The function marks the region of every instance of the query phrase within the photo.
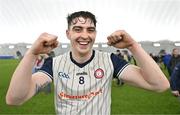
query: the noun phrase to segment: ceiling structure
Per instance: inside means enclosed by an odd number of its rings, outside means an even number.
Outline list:
[[[150,41],[169,40],[176,41],[180,40],[180,0],[0,0],[0,44],[5,43],[18,43],[20,42],[31,43],[43,32],[47,32],[53,34],[59,35],[59,41],[63,43],[68,43],[65,33],[67,27],[66,20],[67,14],[74,12],[74,11],[85,10],[89,11],[95,14],[97,18],[97,38],[96,42],[106,42],[106,37],[113,32],[118,29],[122,29],[127,31],[135,40],[140,41]]]

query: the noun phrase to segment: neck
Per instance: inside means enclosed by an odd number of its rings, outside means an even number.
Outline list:
[[[86,53],[81,53],[72,51],[72,57],[76,62],[80,63],[84,63],[90,59],[92,55],[92,49],[90,52]]]

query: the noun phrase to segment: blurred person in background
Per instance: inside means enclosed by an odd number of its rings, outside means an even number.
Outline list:
[[[116,54],[119,58],[123,58],[121,51],[118,49],[117,51],[116,49]]]
[[[20,51],[18,51],[20,50],[16,51],[16,54],[17,58],[21,60],[23,57]]]
[[[171,72],[171,71],[170,67],[171,69],[170,65],[170,61],[172,57],[170,53],[169,55],[166,51],[167,50],[162,49],[161,51],[160,49],[159,56],[159,62],[161,65],[159,66],[161,66],[163,70],[167,70],[167,72],[168,72],[166,76],[169,76]]]
[[[32,73],[34,73],[38,71],[43,65],[45,61],[45,59],[47,59],[49,57],[48,54],[40,54],[38,55],[33,68]]]
[[[170,78],[170,82],[171,90],[172,94],[177,97],[180,97],[180,61],[177,65],[176,63],[176,66],[175,66]]]
[[[169,62],[170,70],[170,76],[171,74],[174,69],[175,65],[179,62],[180,62],[180,52],[178,48],[174,48],[172,51],[172,56]]]
[[[122,50],[123,54],[122,52],[123,59],[127,61],[128,62],[132,61],[131,60],[131,57],[128,51],[129,50]]]
[[[149,54],[153,59],[157,64],[158,62],[159,58],[160,57],[152,53],[149,53]]]

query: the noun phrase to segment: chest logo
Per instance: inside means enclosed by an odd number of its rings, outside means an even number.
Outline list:
[[[95,78],[99,79],[103,77],[104,75],[104,71],[100,68],[98,68],[94,73]]]
[[[70,79],[69,75],[63,72],[59,72],[58,75],[59,79],[60,78]]]

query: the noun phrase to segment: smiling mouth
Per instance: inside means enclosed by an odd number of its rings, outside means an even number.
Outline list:
[[[79,41],[77,42],[81,45],[88,45],[90,43],[87,41]]]

